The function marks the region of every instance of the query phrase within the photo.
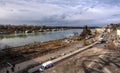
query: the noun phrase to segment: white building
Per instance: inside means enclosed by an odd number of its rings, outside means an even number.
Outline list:
[[[117,29],[117,36],[119,36],[120,38],[120,29]]]
[[[111,31],[111,29],[107,29],[107,32],[110,33]]]

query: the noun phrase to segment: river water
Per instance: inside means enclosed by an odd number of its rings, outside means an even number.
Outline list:
[[[39,42],[44,42],[48,41],[53,40],[61,39],[71,35],[73,35],[74,31],[75,32],[81,33],[82,29],[73,29],[69,30],[59,31],[49,32],[45,32],[31,33],[23,33],[15,34],[11,34],[7,35],[9,34],[0,35],[0,49],[4,49],[4,48],[9,46],[10,47],[14,47],[21,46],[32,43]]]

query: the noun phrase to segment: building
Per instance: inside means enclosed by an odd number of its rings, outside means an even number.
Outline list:
[[[117,36],[120,37],[120,29],[117,29]]]

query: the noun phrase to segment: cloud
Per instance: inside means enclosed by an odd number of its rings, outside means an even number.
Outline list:
[[[59,22],[59,25],[80,25],[80,26],[84,24],[89,24],[87,25],[94,24],[105,24],[113,22],[119,22],[119,20],[120,14],[119,16],[120,10],[120,0],[73,0],[75,1],[71,0],[0,0],[0,22],[3,23],[8,23],[25,24],[23,23],[32,24],[45,24],[50,25],[48,24],[58,25]]]

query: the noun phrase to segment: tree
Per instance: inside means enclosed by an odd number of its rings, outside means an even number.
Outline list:
[[[83,27],[83,30],[81,34],[80,35],[83,39],[87,37],[89,35],[91,35],[91,31],[89,27],[86,25]]]

